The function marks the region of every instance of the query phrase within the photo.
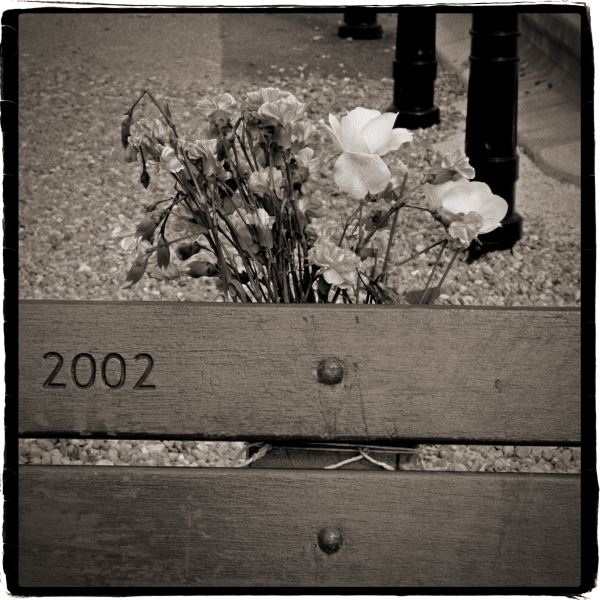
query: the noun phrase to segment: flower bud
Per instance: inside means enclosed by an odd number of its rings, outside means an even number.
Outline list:
[[[157,247],[156,258],[157,264],[159,268],[164,269],[168,268],[170,261],[170,248],[164,236],[161,235],[158,248]]]
[[[191,243],[185,243],[178,246],[176,250],[176,254],[180,260],[185,261],[189,259],[192,256],[200,252],[201,248],[200,244],[195,241]]]
[[[146,270],[148,263],[148,257],[145,255],[139,255],[135,260],[129,270],[126,277],[127,282],[123,289],[129,289],[140,280],[143,276]]]
[[[149,185],[151,180],[150,176],[147,171],[145,165],[144,166],[142,172],[140,176],[140,181],[144,187],[146,189],[147,189]]]
[[[272,233],[270,228],[261,226],[257,226],[258,240],[260,247],[270,249],[273,247],[273,242]]]
[[[309,227],[308,226],[305,230],[305,236],[307,243],[311,246],[315,244],[319,236],[318,232],[317,232],[313,229]]]
[[[372,258],[376,256],[376,254],[375,250],[371,247],[366,246],[362,248],[358,254],[361,260],[364,260],[368,258]]]
[[[124,150],[123,155],[123,161],[126,163],[130,163],[135,162],[137,161],[138,153],[137,149],[131,146],[127,146]]]
[[[156,217],[148,216],[136,227],[136,236],[140,237],[141,239],[146,241],[151,242],[158,223]]]
[[[196,260],[189,264],[187,272],[191,277],[196,278],[206,276],[210,277],[217,275],[218,271],[216,265],[212,263],[204,261]]]
[[[129,111],[125,116],[122,122],[121,127],[121,141],[123,148],[127,148],[129,145],[128,139],[130,135],[130,131],[133,120],[132,119],[132,115]]]
[[[195,223],[208,230],[212,226],[208,216],[204,211],[195,209],[197,210],[193,210],[193,220]]]

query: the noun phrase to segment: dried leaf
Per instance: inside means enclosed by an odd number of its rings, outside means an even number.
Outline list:
[[[126,277],[127,284],[122,289],[129,289],[139,281],[143,276],[146,270],[148,263],[148,257],[145,255],[136,258],[129,270]]]
[[[136,236],[151,243],[157,226],[157,221],[150,216],[143,218],[142,222],[137,225],[136,232]]]
[[[176,250],[176,254],[180,260],[185,261],[195,254],[199,253],[202,247],[198,242],[195,241],[191,243],[185,243],[178,246]]]
[[[130,131],[131,127],[133,121],[131,113],[127,113],[124,118],[121,125],[121,141],[124,148],[128,148],[129,144],[128,139],[130,135]]]
[[[167,241],[165,237],[161,235],[159,239],[159,245],[156,254],[157,266],[162,269],[168,268],[170,261],[170,249]]]
[[[433,288],[429,288],[425,294],[422,303],[421,300],[424,290],[422,289],[407,291],[404,297],[406,301],[410,304],[416,305],[421,304],[433,304],[440,294],[440,287],[435,287]]]
[[[164,105],[164,110],[165,114],[169,121],[172,121],[172,116],[168,102],[165,102]]]
[[[242,302],[248,302],[251,300],[249,300],[247,295],[239,281],[235,280],[231,280],[229,283],[230,287],[233,287],[236,293]]]
[[[207,230],[211,228],[211,222],[209,217],[204,211],[195,209],[197,210],[193,210],[193,220],[194,222]]]
[[[187,273],[193,278],[197,278],[205,276],[209,277],[216,276],[218,272],[217,266],[213,263],[205,261],[197,260],[193,261],[187,265]]]

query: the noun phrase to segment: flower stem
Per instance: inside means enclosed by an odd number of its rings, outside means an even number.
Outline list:
[[[415,253],[409,257],[398,263],[394,268],[396,268],[403,265],[424,253],[426,253],[430,250],[446,241],[446,239],[442,239],[432,244],[424,249],[420,251]],[[379,281],[383,273],[383,271],[377,278]]]
[[[381,281],[385,282],[387,271],[388,263],[394,241],[395,232],[399,215],[399,211],[396,211],[394,215],[390,229],[389,237],[385,255],[382,267],[381,276]]]
[[[394,241],[395,232],[399,215],[399,211],[395,211],[389,233],[388,243],[385,254],[381,274],[380,272],[381,281],[385,282],[387,271],[387,267],[391,251]],[[403,178],[402,185],[400,191],[400,196],[402,197],[407,183],[408,173],[406,173]]]
[[[461,250],[459,247],[454,253],[439,282],[437,287],[440,288],[444,281],[457,256]]]
[[[445,248],[446,248],[447,242],[445,239],[437,256],[436,261],[433,266],[428,279],[424,290],[419,301],[419,304],[423,304],[425,299],[431,283],[433,279],[434,274],[438,266]]]
[[[406,204],[405,207],[419,210],[427,212],[431,214],[433,211],[430,209],[425,207],[421,207],[413,205]]]

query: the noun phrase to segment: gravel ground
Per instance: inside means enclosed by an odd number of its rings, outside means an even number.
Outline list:
[[[359,74],[360,85],[340,72],[333,74],[315,73],[307,63],[285,68],[274,64],[268,73],[256,71],[230,81],[184,77],[179,73],[141,78],[133,68],[117,72],[100,62],[90,70],[84,50],[75,46],[71,60],[38,60],[33,54],[44,49],[25,46],[21,64],[19,129],[20,133],[20,267],[19,298],[87,300],[162,300],[205,301],[218,300],[216,290],[204,279],[167,283],[146,278],[131,290],[122,289],[127,268],[126,258],[110,234],[121,213],[135,220],[144,204],[170,189],[170,181],[155,177],[147,192],[139,185],[136,167],[116,164],[110,155],[118,139],[120,119],[144,85],[168,103],[184,134],[196,131],[189,119],[199,95],[228,91],[236,95],[269,84],[291,91],[308,104],[314,120],[359,106],[385,110],[393,81]],[[517,196],[518,209],[524,218],[524,235],[511,252],[492,253],[471,264],[457,263],[448,277],[438,303],[501,306],[578,306],[580,301],[580,188],[552,180],[523,155]],[[21,440],[21,463],[68,464],[116,464],[231,465],[240,451],[240,444],[200,442],[161,442],[77,440]],[[579,450],[563,448],[526,448],[506,446],[423,446],[410,464],[410,468],[513,471],[579,471]],[[442,112],[442,125],[415,132],[415,140],[402,148],[397,156],[415,172],[428,167],[439,151],[454,144],[462,145],[466,101],[464,91],[454,75],[441,71],[436,84],[436,100]],[[441,236],[419,211],[401,213],[399,231],[404,232],[394,245],[398,258],[405,257]],[[421,257],[397,270],[390,281],[401,293],[424,285],[433,258]],[[320,194],[328,201],[330,217],[337,221],[350,210],[349,199],[339,194],[332,185],[330,166],[324,164]],[[322,142],[314,146],[327,158],[332,142],[322,133]]]

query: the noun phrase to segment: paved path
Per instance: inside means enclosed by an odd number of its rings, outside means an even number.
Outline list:
[[[520,40],[521,57],[519,86],[518,125],[518,142],[527,154],[546,172],[563,181],[580,184],[581,158],[581,90],[577,77],[565,78],[555,60],[534,46],[526,30]],[[439,14],[437,22],[437,49],[439,62],[458,73],[464,85],[468,85],[468,58],[470,47],[469,29],[471,24],[471,14]]]

